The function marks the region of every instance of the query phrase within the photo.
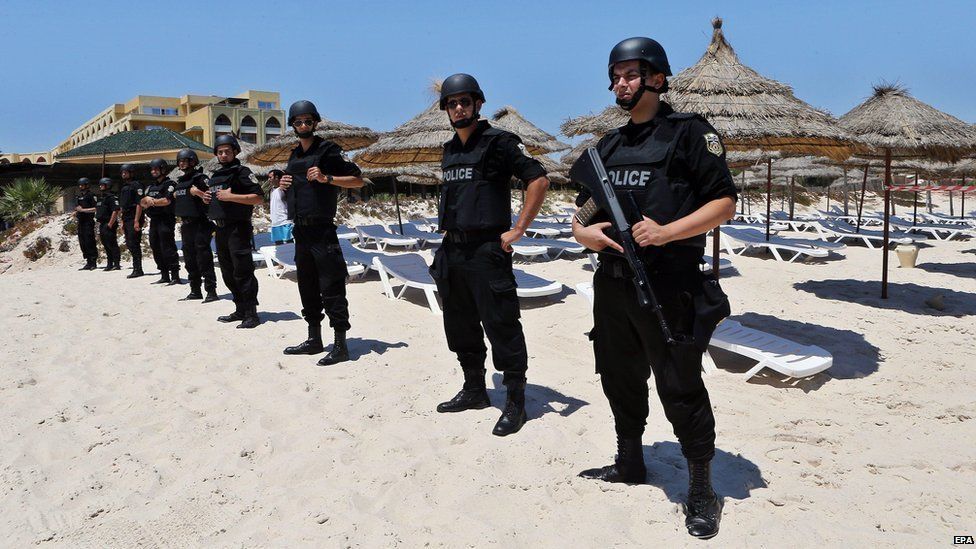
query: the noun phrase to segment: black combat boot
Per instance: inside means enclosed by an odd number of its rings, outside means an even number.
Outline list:
[[[485,376],[486,370],[482,368],[464,369],[464,384],[461,390],[451,400],[437,404],[436,411],[442,413],[451,413],[469,410],[483,409],[491,406],[485,384]]]
[[[121,267],[120,262],[117,261],[114,265],[111,270],[115,271],[120,270],[121,270]]]
[[[133,265],[132,271],[126,278],[130,279],[139,277],[144,276],[144,273],[140,262],[134,262]]]
[[[217,320],[220,322],[227,323],[241,321],[243,320],[245,316],[243,312],[241,307],[235,303],[235,311],[231,314],[218,317]]]
[[[492,433],[497,436],[506,436],[518,432],[522,427],[526,420],[525,403],[525,381],[513,381],[508,384],[506,403],[505,409],[493,429]]]
[[[689,490],[685,507],[686,519],[685,524],[689,534],[694,537],[701,539],[709,539],[718,534],[722,508],[722,501],[715,493],[711,485],[710,472],[710,460],[692,461],[688,460],[689,480]]]
[[[350,360],[348,349],[346,342],[346,331],[335,330],[335,336],[334,343],[329,353],[318,361],[316,365],[326,366]]]
[[[169,284],[171,281],[170,271],[163,269],[165,270],[161,270],[161,278],[152,284]]]
[[[220,300],[216,292],[216,288],[206,288],[206,295],[202,302],[208,303]]]
[[[250,329],[256,327],[261,323],[256,310],[256,306],[251,306],[244,312],[244,316],[241,323],[236,327],[242,329]]]
[[[645,482],[646,476],[646,468],[643,458],[641,437],[633,438],[623,438],[618,435],[617,452],[614,464],[582,471],[579,476],[584,478],[600,480],[607,482],[633,484],[640,484]]]
[[[174,268],[171,272],[171,279],[168,283],[168,285],[177,285],[182,284],[179,274],[179,268]]]
[[[182,300],[199,300],[203,298],[199,284],[195,285],[191,284],[191,292]]]
[[[96,262],[91,260],[86,260],[86,264],[78,270],[95,270],[97,267]]]
[[[308,325],[308,338],[303,342],[297,345],[284,348],[284,354],[289,355],[295,355],[304,354],[308,355],[320,353],[324,351],[321,334],[321,325]]]

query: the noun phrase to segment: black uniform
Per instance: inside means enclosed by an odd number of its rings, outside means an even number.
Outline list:
[[[119,196],[119,204],[121,212],[125,244],[132,257],[133,269],[137,271],[142,271],[141,229],[144,219],[139,218],[140,230],[135,230],[136,215],[137,207],[145,192],[145,186],[137,180],[131,180],[122,186]]]
[[[97,261],[98,254],[95,233],[95,213],[77,212],[76,216],[77,220],[78,242],[87,264],[94,265]],[[80,191],[77,197],[77,205],[84,209],[96,208],[96,198],[90,190]]]
[[[173,201],[173,193],[175,189],[175,183],[166,177],[161,180],[150,184],[145,191],[145,195],[154,199],[169,199],[170,203],[165,206],[157,206],[144,209],[151,221],[149,233],[149,241],[155,263],[161,273],[172,273],[179,270],[179,258],[175,243],[175,218]]]
[[[593,340],[597,371],[613,413],[618,438],[639,439],[644,430],[648,413],[648,378],[653,370],[657,392],[687,460],[710,460],[714,453],[715,425],[708,394],[700,375],[703,347],[691,345],[668,346],[652,313],[639,307],[628,264],[619,256],[600,252],[600,265],[594,277],[594,327],[589,337]],[[645,124],[629,124],[607,134],[596,146],[622,204],[628,204],[621,193],[631,193],[643,214],[662,225],[691,214],[707,202],[726,196],[736,198],[736,191],[725,160],[724,149],[714,129],[699,115],[676,113],[663,101],[656,117]],[[689,336],[696,332],[696,304],[702,303],[705,280],[700,268],[705,242],[704,234],[658,247],[645,248],[645,259],[650,280],[672,332]],[[581,206],[590,195],[585,189],[576,199]]]
[[[308,168],[319,167],[324,175],[360,177],[361,171],[357,166],[344,158],[342,149],[334,143],[316,136],[309,150],[305,152],[300,145],[293,149],[285,172],[292,176],[292,183],[286,194],[288,217],[294,221],[295,257],[299,293],[302,304],[302,314],[309,326],[320,326],[326,314],[333,329],[344,332],[350,328],[348,306],[345,286],[348,273],[339,243],[334,222],[340,189],[333,185],[307,181],[306,175]]]
[[[501,249],[500,236],[511,228],[511,179],[514,175],[525,183],[547,174],[540,163],[525,152],[517,135],[490,126],[489,122],[481,120],[466,143],[462,144],[458,135],[444,145],[442,164],[444,186],[439,205],[439,228],[446,233],[443,243],[435,254],[431,272],[443,300],[443,319],[449,349],[456,353],[465,375],[465,390],[484,386],[484,365],[487,351],[484,340],[486,334],[491,345],[494,368],[503,372],[505,385],[524,383],[527,366],[527,352],[522,328],[511,254]]]
[[[114,225],[110,227],[109,224],[113,213],[120,210],[118,199],[114,193],[106,192],[98,198],[96,205],[95,219],[98,223],[98,228],[99,236],[107,257],[107,262],[110,267],[119,265],[121,257],[117,234],[119,220],[117,215]]]
[[[207,218],[208,207],[202,200],[189,192],[192,186],[202,191],[208,191],[207,177],[199,171],[191,170],[178,177],[173,194],[175,215],[181,218],[181,234],[183,246],[183,257],[191,287],[194,291],[199,291],[202,282],[207,292],[214,292],[216,288],[216,280],[211,243],[215,228],[214,223]]]
[[[252,180],[252,172],[235,159],[230,163],[221,165],[219,169],[213,173],[208,183],[212,197],[209,205],[208,216],[216,226],[216,248],[222,279],[232,294],[237,311],[241,313],[257,306],[258,282],[254,274],[254,265],[252,259],[252,229],[251,218],[254,206],[230,202],[222,202],[216,198],[216,190],[229,189],[234,195],[263,194],[260,185]]]

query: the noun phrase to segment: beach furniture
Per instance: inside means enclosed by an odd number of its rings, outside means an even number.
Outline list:
[[[423,230],[416,225],[410,222],[404,222],[402,236],[415,238],[420,242],[421,246],[429,244],[439,245],[443,240],[443,235],[435,232],[431,232]],[[391,232],[396,233],[399,228],[395,223],[390,225]]]
[[[836,242],[847,240],[861,241],[869,248],[874,249],[883,245],[883,231],[861,227],[860,231],[856,231],[856,227],[844,221],[834,220],[819,220],[811,223],[822,240],[829,242],[831,238]],[[908,244],[925,239],[915,237],[899,231],[889,231],[889,242]]]
[[[964,236],[971,237],[976,236],[976,231],[970,227],[937,223],[918,222],[913,224],[911,219],[908,219],[897,216],[890,216],[890,222],[893,227],[906,232],[914,232],[927,234],[939,241],[948,241],[954,238]]]
[[[416,238],[400,235],[393,234],[389,232],[381,225],[364,225],[355,227],[360,243],[365,246],[372,242],[377,248],[384,250],[389,246],[415,248],[419,246],[419,240]]]
[[[348,241],[344,240],[339,240],[344,259],[348,265],[360,265],[367,270],[373,268],[373,259],[376,257],[387,257],[390,255],[379,252],[371,252],[360,249]]]
[[[828,369],[832,364],[832,354],[818,346],[804,345],[758,330],[746,327],[734,320],[725,319],[718,326],[709,341],[709,345],[756,360],[757,364],[741,375],[746,381],[767,367],[787,377],[798,378],[808,377]],[[593,298],[592,283],[581,283],[576,286],[576,292],[586,298],[592,306]],[[707,351],[703,359],[703,370],[707,373],[713,373],[717,369],[711,356]]]
[[[737,255],[741,255],[750,250],[759,249],[768,249],[777,261],[786,261],[791,263],[802,257],[827,257],[831,251],[835,251],[845,248],[843,244],[819,241],[811,239],[789,238],[771,234],[767,242],[764,232],[753,228],[743,228],[735,226],[722,226],[720,243],[730,255],[736,255],[734,249],[741,248]]]
[[[713,260],[712,256],[705,254],[702,262],[700,265],[702,271],[708,273],[712,271],[713,265]],[[719,258],[719,271],[721,272],[732,268],[733,264],[731,260],[724,258]],[[596,253],[586,254],[594,271],[594,273],[599,266],[599,261]]]
[[[351,228],[344,225],[337,225],[337,235],[341,242],[342,240],[351,241],[358,240],[358,235],[354,228]]]
[[[295,246],[293,243],[276,246],[262,246],[259,251],[268,269],[269,276],[279,279],[287,273],[296,270],[296,266],[294,261],[295,251]],[[354,263],[350,264],[347,258],[347,270],[350,276],[362,276],[366,270],[366,266]]]
[[[512,245],[513,253],[526,258],[533,258],[542,257],[555,259],[565,252],[578,254],[584,252],[586,248],[574,241],[539,238],[522,238]],[[550,258],[550,252],[555,253]]]
[[[441,314],[435,295],[437,288],[429,272],[429,266],[421,255],[414,253],[376,256],[373,260],[373,268],[378,272],[386,294],[389,299],[400,299],[408,287],[424,291],[429,309],[435,314]],[[521,298],[541,297],[559,293],[562,289],[562,284],[515,269],[514,273],[517,287],[517,295]],[[397,284],[402,285],[398,292],[394,292],[393,286]]]

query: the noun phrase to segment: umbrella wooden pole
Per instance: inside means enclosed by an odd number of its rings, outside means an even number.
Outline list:
[[[394,176],[392,179],[394,191],[395,203],[398,223],[400,231],[400,235],[403,235],[403,226],[402,222],[400,206],[398,198],[397,178]]]
[[[881,299],[888,299],[887,287],[888,283],[889,229],[889,210],[890,196],[891,154],[890,148],[885,150],[885,166],[884,189],[884,196],[885,208],[884,212],[883,245],[883,266]]]
[[[830,205],[830,188],[829,184],[826,188],[826,211],[829,211]]]
[[[849,214],[849,196],[848,175],[848,171],[846,167],[843,171],[844,183],[844,214],[847,215]]]
[[[795,176],[791,176],[790,180],[789,191],[790,204],[789,205],[789,218],[792,222],[794,215],[794,202],[795,198],[794,194]]]
[[[742,189],[743,199],[740,203],[740,215],[745,215],[745,201],[747,200],[747,196],[745,184],[745,170],[743,170],[741,174],[741,183]]]
[[[767,200],[766,217],[766,240],[768,243],[770,236],[770,226],[771,204],[771,159],[767,159],[767,175],[766,196]]]
[[[859,233],[861,222],[866,190],[866,183],[868,176],[869,165],[866,165],[864,169],[864,174],[862,182],[861,194],[857,212],[857,217],[856,232]]]
[[[954,209],[953,196],[952,191],[949,191],[949,197],[950,213],[950,217],[954,216]]]
[[[914,227],[917,223],[918,197],[918,192],[917,189],[914,193],[913,214],[913,225]],[[918,187],[918,173],[916,170],[915,175],[915,186]]]
[[[961,191],[961,207],[960,218],[965,219],[966,212],[965,211],[965,191]],[[961,185],[964,186],[966,185],[966,181],[965,176],[962,176]]]

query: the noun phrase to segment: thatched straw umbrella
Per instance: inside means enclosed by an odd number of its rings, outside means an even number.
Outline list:
[[[495,112],[491,119],[493,125],[497,127],[511,132],[519,136],[530,153],[536,155],[558,152],[570,149],[570,145],[558,141],[555,137],[539,128],[526,119],[513,106],[505,106]]]
[[[364,148],[376,142],[380,136],[374,131],[365,127],[359,127],[326,119],[324,119],[316,125],[315,135],[334,142],[346,151]],[[250,151],[247,155],[240,157],[243,162],[251,165],[262,166],[270,166],[288,162],[292,149],[299,145],[299,141],[292,128],[283,134]]]
[[[875,87],[872,96],[840,118],[839,123],[871,148],[859,153],[862,157],[885,158],[884,194],[885,207],[882,286],[881,298],[887,299],[887,283],[890,187],[892,159],[919,157],[950,162],[954,162],[967,155],[976,152],[976,129],[962,121],[914,98],[902,87],[886,84]]]

